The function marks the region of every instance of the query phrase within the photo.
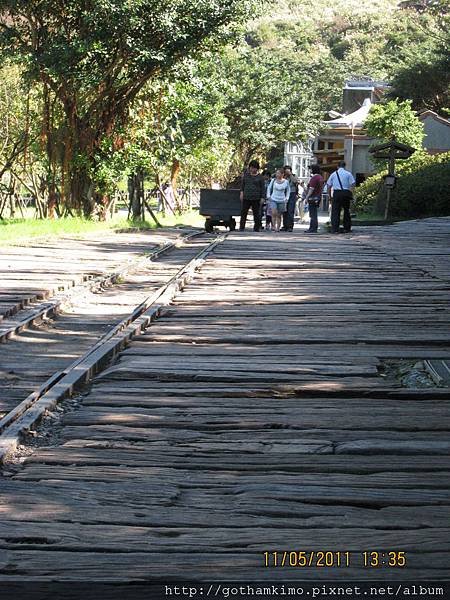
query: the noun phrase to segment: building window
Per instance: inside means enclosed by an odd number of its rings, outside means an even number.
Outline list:
[[[318,150],[320,151],[325,149],[325,145],[324,141],[320,140],[318,142]]]

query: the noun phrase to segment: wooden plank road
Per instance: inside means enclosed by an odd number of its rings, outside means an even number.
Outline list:
[[[107,285],[97,289],[79,288],[79,296],[72,299],[70,305],[59,311],[57,318],[26,328],[4,344],[0,344],[0,418],[14,408],[58,370],[63,370],[93,345],[104,334],[123,318],[127,317],[145,298],[177,272],[185,263],[187,258],[198,250],[195,239],[181,248],[171,249],[154,261],[147,260],[143,253],[155,250],[162,244],[175,241],[180,234],[179,230],[151,232],[111,234],[111,240],[102,242],[88,238],[75,240],[65,238],[58,241],[61,249],[58,262],[50,260],[55,248],[48,243],[40,250],[42,257],[46,257],[45,265],[39,260],[34,261],[31,253],[27,258],[27,268],[35,278],[46,268],[45,277],[49,283],[39,282],[51,294],[55,270],[61,270],[61,281],[67,286],[73,277],[74,284],[80,278],[86,277],[93,268],[102,274],[115,272],[129,264],[135,265],[128,272],[121,275],[115,285]],[[14,269],[16,246],[5,250],[4,261],[10,260],[9,268]],[[11,319],[2,319],[0,323],[0,334],[3,327],[8,329]],[[25,311],[19,310],[14,318],[21,319]],[[28,251],[37,249],[32,245],[22,249]],[[76,255],[79,261],[76,266],[71,261]]]
[[[78,409],[65,414],[58,443],[37,449],[14,476],[3,480],[0,493],[0,578],[137,581],[158,579],[249,580],[447,580],[450,574],[450,389],[405,389],[380,367],[384,359],[450,357],[449,306],[448,286],[438,253],[433,255],[431,272],[410,255],[417,248],[432,255],[434,234],[443,236],[449,220],[442,219],[430,235],[428,225],[419,223],[401,235],[408,245],[408,259],[380,243],[380,230],[350,237],[236,233],[219,246],[196,277],[159,321],[122,353],[118,361],[95,379]],[[264,568],[263,551],[350,551],[351,563],[349,568]],[[366,550],[406,552],[406,568],[363,569],[361,553]]]
[[[166,229],[157,231],[125,232],[117,233],[113,231],[77,236],[67,236],[57,239],[37,238],[25,244],[11,245],[2,248],[0,259],[0,322],[18,311],[52,295],[84,281],[90,277],[112,271],[136,257],[179,235],[179,231]]]

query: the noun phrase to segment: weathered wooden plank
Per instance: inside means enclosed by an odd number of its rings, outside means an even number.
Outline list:
[[[193,394],[166,396],[162,394],[136,388],[129,390],[120,386],[115,389],[109,389],[103,390],[103,386],[96,389],[94,393],[87,395],[83,400],[83,405],[93,407],[141,407],[168,408],[174,407],[215,409],[219,406],[240,411],[244,405],[246,411],[253,409],[274,410],[322,410],[329,409],[333,410],[356,411],[367,413],[368,398],[346,398],[344,403],[341,398],[333,397],[329,398],[317,397],[311,398],[283,397],[274,395],[267,397],[261,395],[257,398],[243,395],[239,397],[227,397],[222,395],[206,396],[199,394]],[[450,411],[450,403],[437,399],[418,400],[385,398],[370,398],[370,407],[377,412],[389,411],[391,415],[410,412],[416,414],[419,410],[423,416],[440,414],[445,419]]]
[[[208,430],[224,430],[233,429],[250,431],[255,429],[274,428],[296,429],[301,430],[310,428],[325,429],[337,428],[351,430],[356,429],[386,431],[394,429],[398,431],[449,431],[448,423],[443,423],[439,416],[429,417],[426,421],[418,422],[417,416],[398,416],[394,421],[390,415],[354,415],[349,412],[342,414],[339,410],[334,414],[324,414],[319,417],[315,414],[282,414],[272,411],[265,415],[256,413],[235,416],[229,415],[223,416],[219,415],[197,414],[194,422],[191,415],[187,414],[159,414],[144,409],[132,408],[126,411],[112,408],[108,410],[86,410],[78,414],[68,414],[63,421],[67,425],[127,425],[132,427],[151,428],[155,426],[159,428],[188,428]]]
[[[295,497],[299,500],[321,502],[320,495],[327,489],[327,498],[332,497],[338,501],[356,505],[371,505],[381,501],[385,506],[401,504],[412,505],[420,503],[450,504],[450,490],[446,489],[448,481],[448,472],[416,473],[389,472],[366,474],[323,473],[308,474],[302,473],[300,478],[297,474],[284,473],[282,483],[276,473],[244,473],[230,470],[212,471],[176,469],[157,467],[126,467],[103,465],[88,465],[84,468],[60,465],[56,473],[52,465],[33,463],[15,477],[22,481],[38,481],[49,479],[85,481],[106,481],[113,478],[116,482],[130,481],[135,482],[143,481],[156,487],[159,481],[163,480],[184,490],[200,488],[205,496],[225,494],[241,497],[282,498],[284,493],[291,498]]]
[[[172,443],[189,444],[193,451],[200,447],[211,451],[219,448],[232,451],[244,451],[248,448],[256,448],[268,443],[268,428],[254,429],[196,429],[193,425],[191,429],[173,428],[159,428],[155,425],[151,428],[104,424],[87,426],[65,425],[63,440],[104,440],[145,441],[149,444],[168,440]],[[372,446],[371,453],[387,455],[392,455],[392,442],[403,442],[395,445],[395,453],[399,455],[419,454],[432,455],[448,455],[450,451],[449,432],[408,431],[349,429],[314,429],[270,429],[270,444],[275,445],[286,440],[299,442],[298,452],[313,453],[332,446],[338,442],[369,440],[377,440]],[[253,442],[246,442],[249,438]]]
[[[447,528],[449,521],[449,507],[436,505],[420,506],[392,506],[376,509],[344,505],[317,504],[281,499],[271,499],[270,510],[264,508],[264,503],[241,502],[231,510],[213,506],[206,512],[194,506],[178,505],[169,505],[162,502],[156,503],[156,497],[149,495],[148,502],[143,503],[140,491],[132,486],[112,489],[101,498],[94,490],[88,493],[86,489],[75,487],[64,489],[63,485],[36,483],[30,490],[30,484],[16,482],[13,488],[7,486],[0,494],[0,518],[16,524],[21,521],[43,523],[66,523],[69,516],[71,522],[89,524],[121,524],[130,526],[167,527],[250,527],[307,529],[312,528],[350,528],[359,527],[373,529],[391,530],[416,529],[429,527]]]
[[[286,357],[290,356],[300,358],[304,356],[312,356],[321,358],[325,361],[329,356],[333,357],[338,348],[344,359],[351,360],[362,357],[409,358],[445,357],[450,355],[450,349],[445,347],[435,348],[426,345],[408,344],[408,346],[386,346],[381,340],[379,344],[351,343],[331,343],[311,344],[306,340],[300,341],[296,344],[278,344],[273,339],[270,348],[273,353],[281,354]],[[218,342],[213,345],[196,341],[194,345],[190,342],[182,342],[156,341],[147,336],[139,336],[133,341],[133,345],[125,351],[124,356],[138,354],[165,356],[179,356],[183,355],[194,356],[227,356],[232,353],[233,357],[240,356],[267,356],[267,349],[249,344],[245,345],[245,338],[239,342],[235,339],[232,343]]]
[[[339,380],[340,378],[352,385],[360,384],[362,388],[372,384],[385,385],[385,381],[377,378],[378,373],[375,367],[332,365],[313,367],[292,367],[288,366],[284,369],[280,367],[273,370],[251,372],[243,366],[235,366],[231,365],[229,369],[219,369],[214,367],[198,368],[186,368],[174,366],[152,366],[144,362],[140,364],[134,361],[129,363],[122,363],[118,366],[110,369],[104,374],[106,379],[121,378],[157,379],[161,381],[189,380],[200,381],[218,381],[234,383],[238,378],[244,381],[267,382],[284,382],[293,384],[299,381],[329,382],[333,379]]]
[[[236,416],[236,406],[216,406],[211,404],[201,408],[192,403],[187,414],[185,406],[157,407],[128,406],[125,401],[121,407],[109,406],[97,406],[93,403],[83,411],[83,416],[78,420],[78,414],[70,414],[64,421],[71,424],[84,424],[91,418],[95,422],[106,423],[110,419],[118,423],[129,414],[136,427],[157,420],[162,424],[167,421],[189,418],[200,426],[207,420],[213,424],[219,419],[225,423],[234,423],[236,419],[242,419],[243,427],[248,420],[276,421],[281,422],[291,419],[292,428],[304,423],[315,425],[319,428],[328,427],[333,423],[338,426],[349,422],[354,427],[367,422],[367,406],[361,405],[357,408],[342,406],[318,406],[307,408],[298,401],[299,406],[285,406],[275,400],[269,406],[260,406],[256,403],[251,407],[241,408]],[[409,410],[407,405],[390,410],[373,408],[370,418],[373,425],[381,429],[390,424],[392,429],[399,429],[409,422],[416,423],[417,411],[415,407]],[[450,407],[442,408],[423,409],[422,418],[426,421],[422,427],[415,426],[414,430],[432,431],[436,428],[440,431],[450,431]],[[320,411],[326,408],[327,416],[322,416]]]
[[[265,368],[272,373],[287,374],[310,373],[321,374],[332,374],[365,375],[369,376],[378,375],[377,360],[367,361],[344,361],[337,358],[331,359],[324,364],[318,364],[314,361],[305,360],[302,364],[291,363],[282,361],[268,365],[267,355],[259,360],[255,359],[252,364],[254,369]],[[136,369],[179,372],[195,370],[202,371],[224,369],[224,362],[213,358],[203,358],[200,366],[198,359],[194,357],[190,359],[187,358],[180,363],[168,360],[164,357],[154,357],[149,361],[147,357],[134,356],[130,359],[125,356],[116,361],[121,367],[125,366]],[[226,364],[227,371],[248,371],[248,367],[243,360],[233,360],[234,357],[230,357]]]
[[[120,442],[116,446],[96,444],[86,439],[84,445],[67,445],[50,448],[42,448],[39,453],[25,459],[25,464],[70,465],[88,466],[93,465],[159,466],[163,464],[171,468],[186,468],[187,463],[191,468],[222,471],[225,464],[228,470],[273,470],[306,473],[320,473],[367,474],[391,472],[409,473],[424,472],[450,471],[450,457],[413,455],[406,462],[403,457],[394,455],[381,458],[375,455],[363,456],[359,454],[351,457],[319,453],[312,459],[299,452],[303,442],[275,443],[266,448],[249,442],[246,449],[243,442],[241,451],[232,453],[233,447],[224,448],[199,447],[193,455],[192,448],[180,445],[176,446],[166,444],[149,449],[145,444],[127,446]],[[286,455],[289,460],[285,461],[280,460],[280,454]]]
[[[53,550],[103,552],[119,549],[123,552],[154,552],[162,553],[170,551],[199,553],[204,552],[223,552],[232,550],[236,554],[254,551],[262,553],[269,548],[297,548],[300,530],[257,527],[236,529],[232,538],[227,528],[210,527],[206,528],[174,528],[116,525],[110,524],[98,525],[22,522],[20,529],[16,523],[0,522],[0,548],[13,549],[19,545],[23,549],[32,549],[50,545]],[[323,529],[318,528],[310,531],[301,528],[302,546],[311,550],[321,550],[326,547],[332,551],[344,549],[351,552],[374,547],[382,551],[400,547],[406,552],[420,547],[422,552],[450,552],[450,528],[434,528],[431,535],[429,529],[392,531],[374,530],[359,528],[353,530],[349,528]]]
[[[358,336],[353,336],[350,330],[333,331],[333,338],[335,342],[349,343],[356,342],[393,344],[398,346],[421,343],[433,347],[448,346],[450,342],[450,334],[441,331],[439,334],[429,333],[425,330],[416,332],[412,331],[401,335],[373,331],[373,332],[362,331]],[[149,334],[151,341],[190,342],[213,344],[217,342],[231,344],[242,340],[242,332],[232,332],[220,330],[216,332],[204,331],[184,332],[182,328],[171,330],[159,326],[152,329]],[[327,343],[330,339],[329,330],[316,331],[314,335],[308,332],[303,332],[300,328],[297,333],[283,336],[283,344],[306,342]],[[256,332],[245,334],[246,344],[270,345],[273,340],[273,335]]]
[[[18,573],[33,577],[116,578],[126,580],[172,574],[182,578],[187,569],[198,577],[272,577],[275,573],[260,569],[261,549],[312,544],[323,547],[407,547],[411,557],[407,576],[447,578],[449,562],[449,429],[450,390],[401,390],[394,380],[378,377],[379,358],[450,357],[447,332],[448,280],[427,276],[426,270],[443,273],[445,247],[442,241],[434,250],[438,225],[425,224],[411,245],[410,224],[393,233],[368,235],[364,244],[354,238],[303,239],[296,236],[235,235],[210,259],[197,279],[156,324],[130,348],[103,378],[99,378],[78,410],[65,417],[59,439],[62,446],[37,451],[0,493],[0,543],[5,559],[0,564],[0,579]],[[309,579],[340,577],[347,580],[381,576],[358,567],[301,574]],[[389,571],[390,579],[402,579],[405,572]],[[277,571],[280,580],[299,572]]]
[[[174,372],[157,372],[131,367],[116,366],[109,369],[100,375],[99,380],[107,381],[118,380],[124,381],[129,380],[156,380],[162,382],[172,382],[179,381],[192,382],[196,381],[200,382],[225,383],[234,384],[237,378],[241,379],[243,384],[267,384],[282,385],[283,383],[305,389],[316,388],[324,393],[329,390],[337,389],[346,390],[362,390],[370,388],[386,388],[386,383],[383,378],[371,377],[361,377],[335,373],[330,375],[314,374],[301,374],[297,377],[293,374],[250,373],[219,371],[197,371],[178,374]],[[390,382],[390,387],[394,388],[400,386],[396,381]]]
[[[72,552],[68,551],[63,553],[50,550],[23,550],[17,549],[4,552],[0,563],[6,575],[0,573],[0,580],[5,581],[13,581],[25,577],[32,580],[84,582],[88,581],[135,582],[155,581],[161,584],[161,572],[169,580],[175,578],[180,581],[186,580],[186,574],[193,575],[203,581],[254,581],[257,573],[257,581],[285,582],[299,579],[298,568],[264,569],[261,552],[250,551],[238,553],[178,552],[170,553],[170,561],[165,553],[150,552],[146,553],[130,552],[132,553]],[[449,552],[437,552],[427,553],[409,552],[408,577],[415,581],[427,580],[448,581],[448,571],[447,567],[450,556]],[[346,569],[326,568],[320,569],[314,568],[302,569],[300,579],[310,581],[360,581],[363,572],[365,581],[380,580],[380,571],[376,569],[362,571],[361,566]],[[402,569],[389,569],[389,581],[404,581],[406,572]],[[362,565],[360,556],[353,556],[353,564]]]
[[[376,508],[388,506],[450,505],[449,495],[445,490],[385,488],[331,487],[327,485],[322,486],[280,485],[273,484],[273,486],[252,484],[252,485],[237,487],[232,494],[221,494],[217,491],[200,491],[193,489],[183,491],[182,503],[207,510],[207,506],[212,504],[223,508],[227,507],[232,508],[240,503],[269,506],[273,500],[292,501],[311,503],[318,503],[322,502],[355,506]]]

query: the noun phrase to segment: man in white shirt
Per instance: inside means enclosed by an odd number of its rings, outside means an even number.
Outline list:
[[[353,196],[352,191],[355,185],[355,179],[351,173],[345,169],[345,161],[340,162],[336,171],[331,174],[327,181],[330,198],[332,194],[331,224],[331,233],[339,233],[341,208],[344,210],[343,223],[345,233],[351,232],[351,225],[350,206]]]

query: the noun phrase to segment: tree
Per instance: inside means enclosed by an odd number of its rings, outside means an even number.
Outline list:
[[[314,134],[325,111],[331,108],[336,100],[336,89],[340,93],[342,75],[339,69],[334,69],[321,52],[314,56],[278,44],[278,36],[259,43],[249,37],[239,47],[226,49],[220,58],[214,57],[210,64],[210,74],[205,76],[219,80],[221,84],[223,111],[230,128],[229,137],[234,149],[230,175],[231,180],[253,156],[264,158],[272,149],[290,139],[307,139],[309,135]]]
[[[450,107],[450,55],[435,48],[417,46],[403,64],[399,65],[392,80],[392,91],[390,95],[403,99],[410,98],[416,110],[429,109],[441,113]]]
[[[2,217],[7,205],[12,218],[15,213],[16,204],[14,199],[16,180],[12,173],[13,169],[20,164],[26,146],[28,142],[28,137],[25,125],[27,118],[27,102],[21,82],[19,69],[14,65],[6,64],[0,71],[0,109],[2,117],[0,124],[0,135],[1,139],[0,150],[0,217]]]
[[[448,51],[450,43],[450,0],[409,0],[401,3],[402,9],[402,15],[411,25],[412,31],[408,38],[403,41],[403,50],[397,54],[397,60],[393,62],[391,69],[392,92],[390,96],[405,99],[411,99],[416,110],[429,109],[439,112],[445,112],[450,106],[450,55]],[[414,44],[409,43],[414,37]]]
[[[22,61],[29,80],[39,82],[43,89],[43,136],[46,142],[49,159],[59,170],[59,180],[54,177],[52,194],[58,184],[61,197],[69,206],[90,216],[96,201],[103,191],[95,188],[95,174],[102,155],[102,142],[109,137],[114,148],[120,148],[124,141],[115,136],[118,127],[126,121],[128,109],[148,81],[162,74],[189,55],[193,55],[213,42],[217,43],[228,39],[233,25],[243,20],[255,5],[253,0],[133,0],[76,0],[70,3],[63,0],[0,0],[0,47],[4,53]]]
[[[382,141],[390,141],[394,140],[411,146],[417,149],[421,147],[424,136],[423,125],[414,112],[411,107],[411,101],[405,101],[401,102],[396,100],[381,104],[376,104],[371,107],[369,114],[366,119],[364,125],[368,135]]]
[[[177,201],[177,190],[180,177],[188,184],[195,177],[197,183],[210,183],[228,163],[230,145],[228,140],[229,128],[221,109],[220,92],[210,80],[200,78],[197,64],[191,64],[189,70],[178,70],[168,79],[160,79],[149,82],[139,96],[130,112],[130,116],[125,132],[124,158],[130,174],[138,172],[150,175],[160,189],[162,181],[170,181]]]
[[[281,147],[286,140],[305,140],[310,135],[314,135],[330,109],[341,109],[342,88],[346,78],[365,75],[386,78],[389,64],[399,52],[400,47],[389,43],[391,37],[410,26],[402,20],[399,24],[396,0],[373,0],[370,5],[350,0],[336,0],[332,6],[325,0],[280,0],[273,11],[250,24],[241,44],[225,50],[220,58],[213,57],[210,78],[216,77],[220,81],[224,97],[224,111],[231,129],[230,138],[234,147],[234,156],[230,171],[231,179],[254,154],[263,159],[277,147],[277,155],[282,155]],[[277,156],[277,160],[283,160],[283,156]]]
[[[46,206],[41,193],[46,183],[45,156],[42,151],[38,117],[42,99],[37,88],[24,84],[19,66],[6,61],[0,69],[0,113],[2,117],[0,121],[0,218],[4,214],[6,207],[13,218],[17,207],[23,213],[20,192],[23,186],[34,197],[37,211],[40,216],[46,216]]]
[[[4,59],[15,60],[25,74],[26,88],[32,89],[32,104],[30,136],[38,188],[46,188],[50,215],[60,204],[65,212],[92,214],[96,205],[104,213],[109,196],[125,173],[140,172],[140,190],[144,172],[160,179],[184,182],[194,176],[197,184],[208,185],[211,179],[231,179],[251,157],[283,159],[280,152],[285,140],[304,139],[314,134],[330,109],[340,109],[344,79],[365,75],[394,81],[394,92],[401,98],[413,98],[414,107],[448,107],[445,92],[446,64],[442,41],[449,34],[438,24],[446,22],[444,7],[448,0],[416,0],[429,32],[424,32],[416,17],[416,7],[399,11],[397,0],[372,0],[370,4],[347,0],[280,0],[274,5],[266,3],[267,13],[256,18],[253,7],[261,6],[264,0],[85,0],[0,0],[0,51]],[[23,151],[17,146],[18,161],[24,163],[21,152],[31,156],[29,143]],[[9,137],[12,149],[21,136],[19,129]],[[414,37],[416,45],[407,44]]]

